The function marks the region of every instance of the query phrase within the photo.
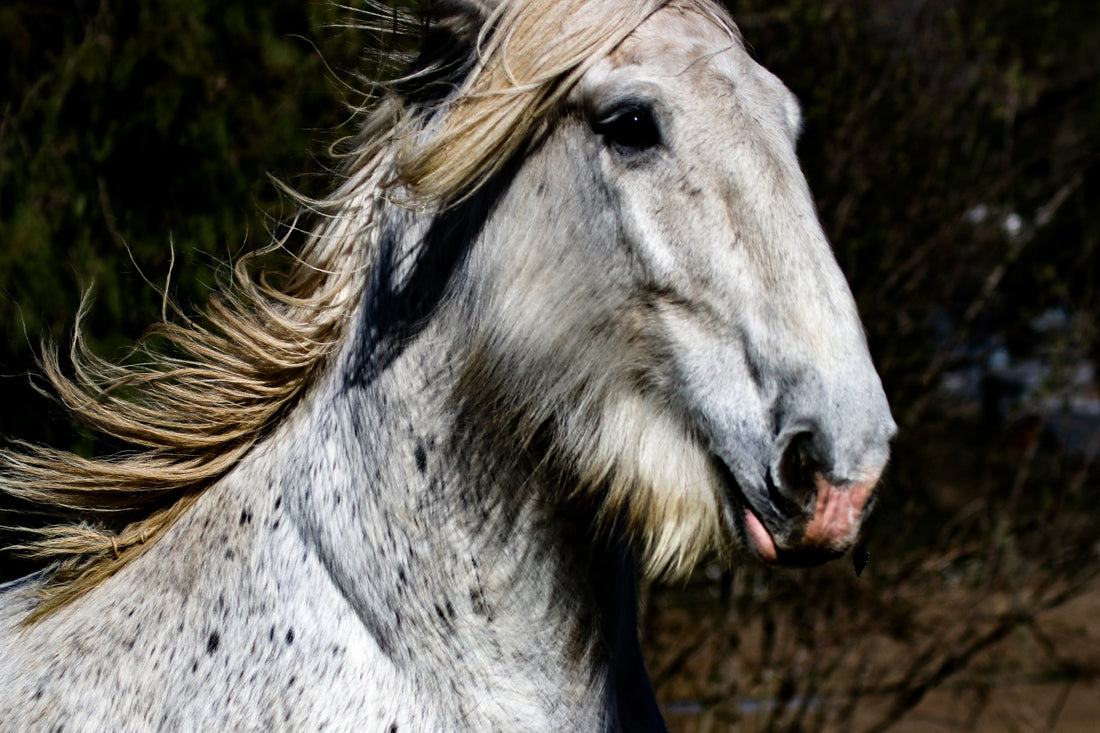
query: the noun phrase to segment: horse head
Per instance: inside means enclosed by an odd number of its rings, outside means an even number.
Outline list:
[[[750,58],[731,20],[715,6],[673,2],[654,12],[608,54],[586,70],[561,104],[535,131],[484,229],[483,241],[495,244],[472,251],[471,286],[479,310],[468,317],[471,349],[463,388],[467,404],[517,405],[529,434],[549,424],[554,447],[587,493],[597,496],[607,517],[625,514],[651,568],[686,569],[706,552],[745,545],[764,561],[805,566],[826,560],[851,548],[872,505],[896,428],[870,355],[851,293],[827,243],[794,150],[801,125],[799,103],[780,81]]]

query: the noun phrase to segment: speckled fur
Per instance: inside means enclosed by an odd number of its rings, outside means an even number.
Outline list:
[[[27,626],[41,575],[0,591],[0,722],[14,730],[663,731],[637,647],[628,538],[650,572],[684,572],[707,553],[727,552],[742,541],[745,501],[764,517],[779,542],[798,535],[801,515],[785,526],[768,482],[792,425],[813,425],[828,443],[834,474],[856,478],[882,471],[894,427],[847,288],[824,239],[794,156],[798,106],[778,81],[751,60],[722,12],[707,2],[674,2],[647,21],[610,56],[588,70],[547,128],[456,207],[415,212],[393,204],[382,207],[378,245],[354,320],[329,368],[284,420],[141,555],[77,599]],[[650,100],[658,114],[663,144],[631,159],[611,149],[593,128],[593,115],[624,94]]]

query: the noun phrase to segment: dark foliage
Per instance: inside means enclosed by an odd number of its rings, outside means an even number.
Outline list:
[[[161,312],[161,293],[173,258],[171,294],[185,304],[204,301],[217,269],[244,249],[264,244],[273,223],[293,213],[266,174],[318,194],[330,181],[324,151],[350,116],[343,103],[348,90],[328,69],[344,70],[345,82],[359,63],[360,45],[370,37],[329,27],[342,17],[334,4],[277,1],[268,3],[183,1],[41,2],[6,3],[0,10],[0,46],[6,73],[0,120],[0,378],[6,401],[0,412],[0,435],[95,449],[70,431],[62,415],[30,389],[28,378],[40,334],[65,341],[82,294],[91,287],[96,301],[85,326],[100,353],[120,355]]]

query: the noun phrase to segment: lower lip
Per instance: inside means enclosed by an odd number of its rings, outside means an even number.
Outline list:
[[[727,484],[727,495],[729,499],[731,509],[739,509],[743,512],[741,525],[744,531],[747,546],[751,549],[762,562],[773,564],[778,563],[779,557],[778,550],[772,537],[761,521],[753,511],[748,508],[749,504],[732,472],[724,461],[716,460],[717,467]]]
[[[756,515],[751,510],[746,510],[744,514],[744,526],[750,545],[760,559],[765,562],[772,563],[778,562],[778,553],[775,543],[770,534]]]

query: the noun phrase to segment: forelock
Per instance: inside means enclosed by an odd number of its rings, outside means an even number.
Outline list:
[[[611,52],[651,14],[667,4],[669,0],[542,0],[535,2],[505,0],[499,3],[481,2],[448,3],[435,25],[451,34],[453,42],[466,45],[466,63],[452,63],[452,93],[445,97],[440,108],[420,108],[412,122],[417,131],[408,135],[397,159],[396,181],[417,201],[449,202],[468,194],[495,172],[537,131],[590,67]]]

